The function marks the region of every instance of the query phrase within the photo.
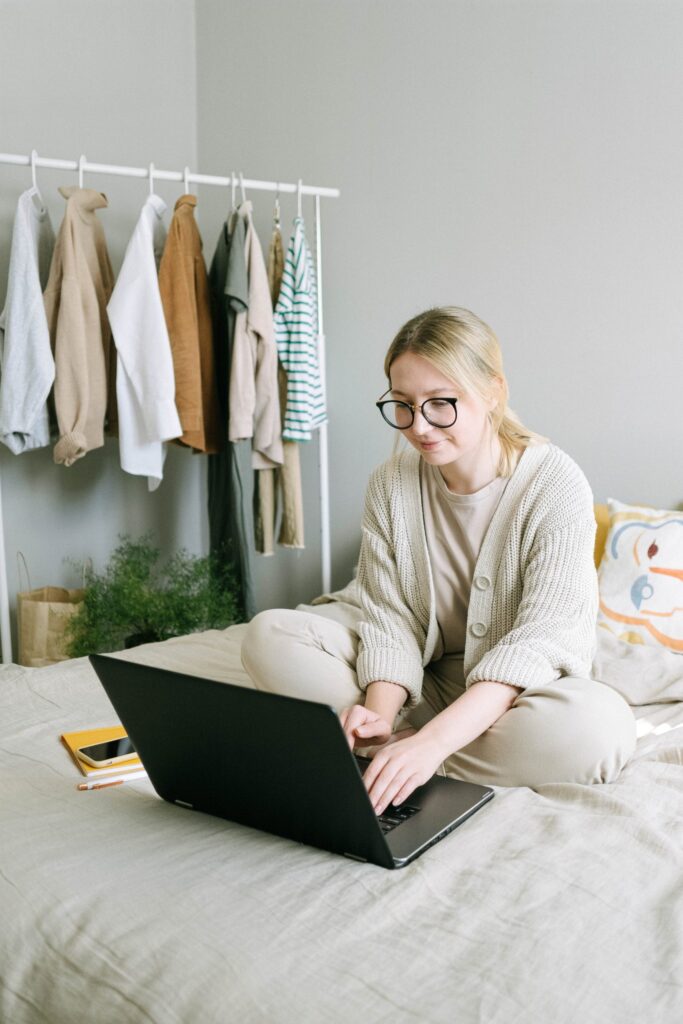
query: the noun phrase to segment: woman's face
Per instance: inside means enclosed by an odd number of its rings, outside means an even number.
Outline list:
[[[491,461],[491,429],[487,414],[496,406],[496,397],[486,402],[475,393],[467,393],[457,384],[444,375],[425,358],[412,352],[405,352],[392,363],[390,374],[392,398],[416,405],[413,424],[402,432],[413,447],[418,450],[427,463],[441,467],[456,463],[458,475],[463,478],[473,476],[480,460]],[[450,427],[434,427],[422,416],[419,407],[426,399],[437,397],[457,397],[457,421]]]

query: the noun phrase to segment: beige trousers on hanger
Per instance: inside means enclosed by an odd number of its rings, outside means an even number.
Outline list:
[[[610,783],[616,779],[636,747],[636,721],[628,704],[618,693],[602,683],[586,678],[564,677],[544,687],[531,687],[520,693],[509,710],[476,740],[449,756],[437,773],[468,782],[505,787],[520,786],[535,788],[546,783]],[[319,606],[299,606],[298,610],[276,609],[260,613],[250,622],[242,647],[242,662],[257,689],[328,703],[338,710],[365,699],[356,679],[358,609],[340,602]],[[395,731],[410,725],[418,729],[464,693],[464,687],[445,671],[446,658],[426,667],[421,701],[416,707],[396,717]]]
[[[299,549],[305,548],[300,453],[298,442],[283,440],[283,465],[278,469],[258,470],[255,475],[254,516],[256,552],[271,556],[274,552],[274,536],[278,491],[281,499],[281,520],[278,544],[284,547]],[[273,308],[277,305],[284,265],[284,252],[279,228],[275,227],[272,234],[267,261],[267,271]],[[279,362],[278,372],[280,407],[283,424],[287,398],[287,374]]]

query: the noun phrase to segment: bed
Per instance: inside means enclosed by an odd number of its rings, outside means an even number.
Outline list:
[[[683,1012],[683,659],[659,650],[632,647],[602,633],[593,672],[633,701],[639,735],[636,753],[614,784],[595,786],[554,784],[532,789],[496,787],[495,800],[414,863],[394,873],[163,803],[145,780],[94,792],[77,792],[78,775],[57,737],[66,730],[115,723],[115,714],[85,658],[36,670],[9,666],[0,672],[0,1017],[3,1024],[202,1024],[324,1022],[490,1024],[678,1024]],[[121,657],[249,685],[238,656],[244,625],[136,648]],[[646,679],[648,703],[638,703]]]

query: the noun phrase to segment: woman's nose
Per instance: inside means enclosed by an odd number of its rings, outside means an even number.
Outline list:
[[[431,431],[433,428],[431,424],[427,421],[419,408],[414,410],[414,420],[411,428],[413,433],[420,436]]]

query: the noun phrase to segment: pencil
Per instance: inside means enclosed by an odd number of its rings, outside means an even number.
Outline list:
[[[122,784],[132,779],[146,778],[147,774],[145,770],[136,770],[115,778],[109,778],[105,780],[95,780],[77,784],[77,789],[81,791],[104,788]]]

